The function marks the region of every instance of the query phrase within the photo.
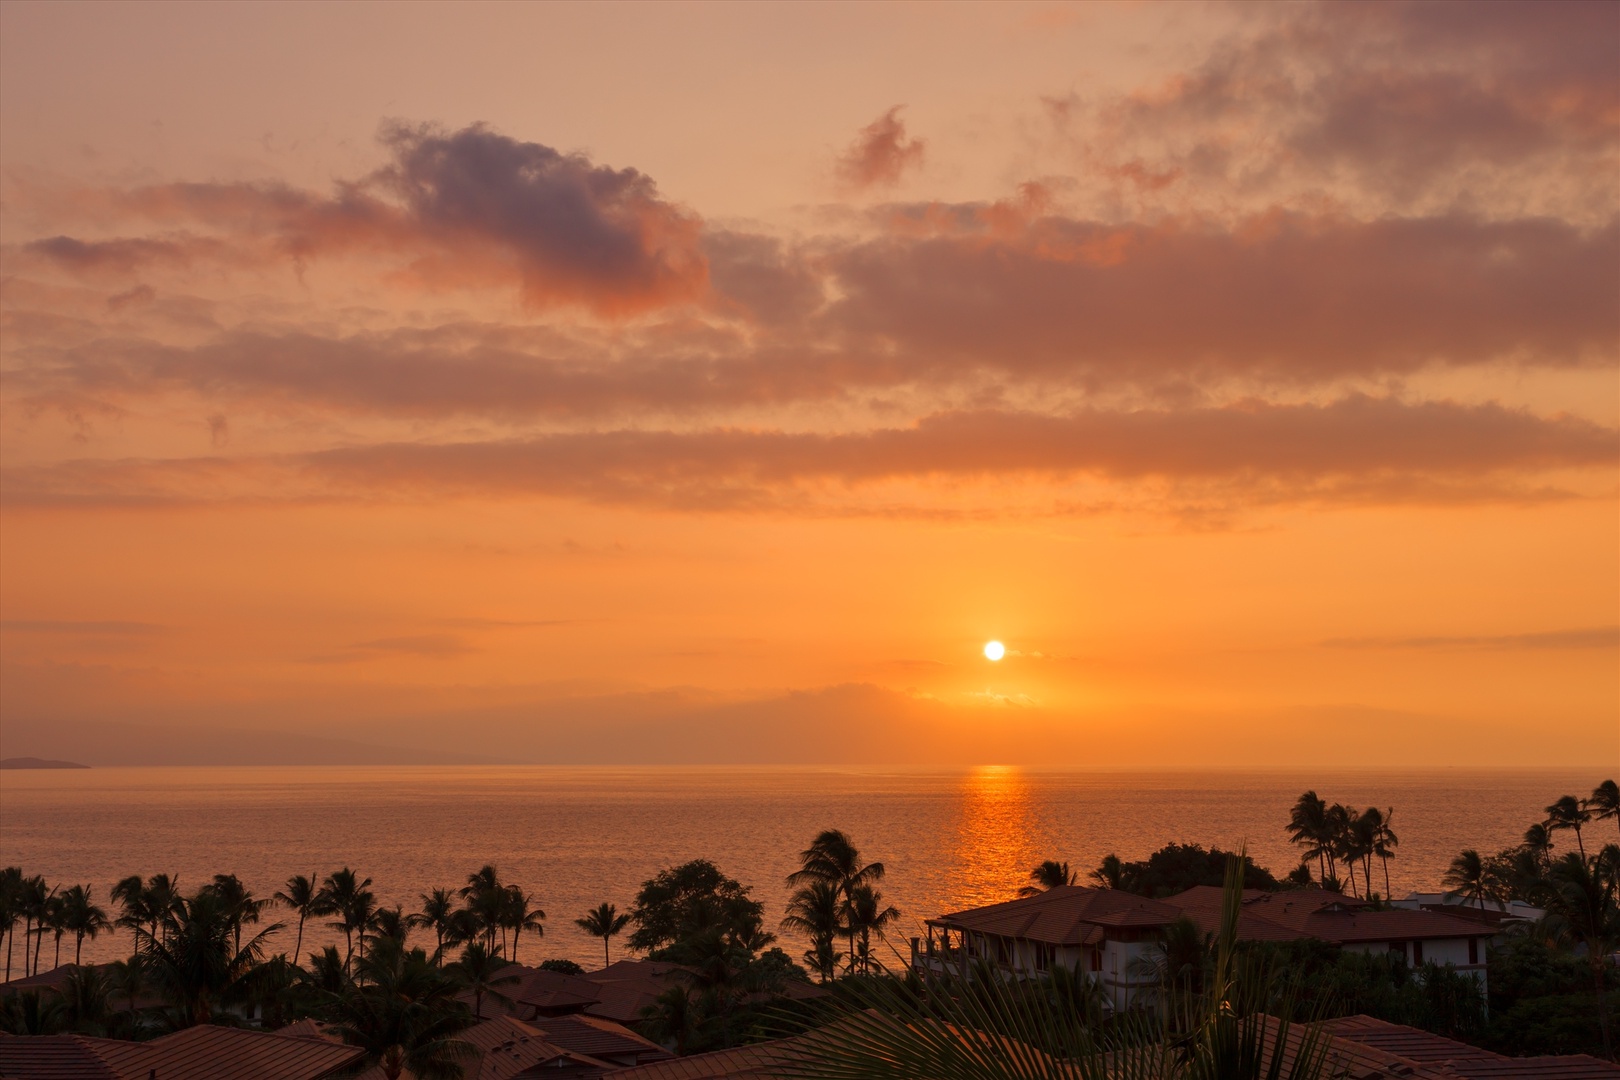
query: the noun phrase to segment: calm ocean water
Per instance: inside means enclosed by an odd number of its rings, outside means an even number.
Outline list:
[[[1378,771],[1153,772],[1037,771],[998,767],[950,771],[777,768],[449,767],[149,768],[0,772],[0,861],[61,884],[88,883],[104,904],[110,883],[130,873],[178,872],[183,885],[196,886],[216,872],[235,872],[260,896],[268,896],[292,873],[322,874],[345,864],[370,877],[381,900],[412,905],[419,891],[457,885],[486,862],[532,892],[550,916],[544,940],[524,939],[519,960],[565,957],[599,967],[602,945],[574,928],[573,919],[605,899],[628,909],[640,883],[663,867],[704,856],[755,890],[773,922],[781,913],[796,855],[821,828],[841,827],[889,871],[883,891],[904,912],[897,947],[929,916],[1011,897],[1037,862],[1056,857],[1088,871],[1109,851],[1134,859],[1172,841],[1231,847],[1245,841],[1256,860],[1281,875],[1299,862],[1282,829],[1300,791],[1311,787],[1331,802],[1392,807],[1401,849],[1389,867],[1394,894],[1435,886],[1451,856],[1467,846],[1490,852],[1514,843],[1556,796],[1587,793],[1608,774],[1567,769]],[[129,941],[119,933],[85,945],[87,960],[127,955]],[[305,950],[336,938],[306,929]],[[292,950],[290,926],[274,947]]]

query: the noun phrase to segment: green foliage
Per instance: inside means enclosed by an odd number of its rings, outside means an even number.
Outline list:
[[[700,859],[666,870],[644,882],[630,914],[636,928],[629,941],[634,949],[656,953],[714,932],[750,953],[771,943],[775,937],[762,931],[763,906],[750,897],[750,889],[723,874],[711,861]]]
[[[539,969],[567,975],[578,976],[585,974],[585,969],[577,963],[571,960],[560,958],[552,958],[544,961],[539,965]]]
[[[1114,887],[1152,898],[1171,896],[1197,886],[1222,887],[1227,861],[1233,854],[1216,848],[1209,849],[1193,844],[1170,844],[1155,852],[1146,860],[1122,862],[1110,855],[1093,875],[1093,880],[1117,882]],[[1243,889],[1280,889],[1279,881],[1268,871],[1245,858],[1243,862]]]

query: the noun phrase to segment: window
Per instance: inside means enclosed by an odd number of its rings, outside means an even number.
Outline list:
[[[1478,952],[1478,938],[1468,938],[1468,961],[1470,965],[1475,965],[1479,963]]]
[[[1421,941],[1413,941],[1412,946],[1413,953],[1412,960],[1413,967],[1420,967],[1424,963],[1423,954],[1423,945]]]

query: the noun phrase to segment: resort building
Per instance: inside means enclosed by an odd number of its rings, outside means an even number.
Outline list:
[[[968,972],[981,962],[1011,974],[1038,975],[1058,966],[1089,973],[1115,1008],[1126,1007],[1155,984],[1140,964],[1169,925],[1183,916],[1211,934],[1220,923],[1222,889],[1202,886],[1159,901],[1116,890],[1067,885],[1027,897],[929,919],[927,938],[912,940],[913,965],[923,970]],[[1396,952],[1414,967],[1429,963],[1448,964],[1485,982],[1487,949],[1495,927],[1445,912],[1422,909],[1377,909],[1369,902],[1318,889],[1277,892],[1245,890],[1238,927],[1240,940],[1281,942],[1313,938],[1361,952]]]

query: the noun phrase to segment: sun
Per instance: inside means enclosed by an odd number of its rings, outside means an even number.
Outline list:
[[[992,640],[986,643],[983,648],[983,653],[986,658],[991,661],[998,661],[1002,660],[1006,652],[1005,646],[999,641]]]

